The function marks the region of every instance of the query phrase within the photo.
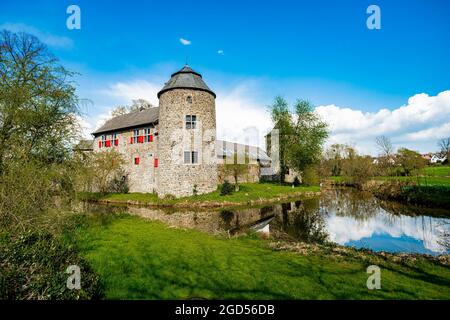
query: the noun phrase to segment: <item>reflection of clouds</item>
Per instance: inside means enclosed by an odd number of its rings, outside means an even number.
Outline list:
[[[392,237],[398,238],[404,235],[423,241],[424,247],[434,252],[444,253],[446,251],[444,247],[438,243],[445,229],[444,222],[449,222],[450,219],[435,218],[422,216],[418,217],[402,216],[394,217],[382,210],[378,214],[362,221],[346,216],[338,216],[334,213],[330,213],[329,217],[326,218],[326,227],[329,234],[330,240],[342,245],[350,241],[357,241],[363,238],[369,238],[376,234],[387,234]],[[385,222],[390,221],[390,223]]]

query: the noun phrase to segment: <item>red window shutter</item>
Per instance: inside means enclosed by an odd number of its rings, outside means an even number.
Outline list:
[[[115,139],[114,141],[114,145],[117,146],[118,146],[118,139]]]
[[[154,160],[154,167],[158,167],[158,160],[156,157]]]
[[[141,158],[137,157],[135,158],[134,159],[135,165],[139,165],[140,161],[140,159]]]
[[[103,147],[102,146],[102,141],[99,140],[98,143],[99,148]]]
[[[130,137],[130,144],[133,144],[133,137]]]
[[[107,148],[108,147],[111,147],[111,141],[109,140],[107,140],[105,144]]]
[[[149,136],[149,141],[152,142],[153,142],[153,136],[151,133]]]
[[[143,137],[144,138],[145,137],[141,136],[138,136],[138,143],[143,143],[144,141]]]

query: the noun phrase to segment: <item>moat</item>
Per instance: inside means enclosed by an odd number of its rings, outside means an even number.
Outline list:
[[[210,211],[176,210],[155,209],[130,206],[120,206],[93,204],[86,204],[91,212],[106,212],[123,211],[149,219],[162,221],[170,226],[181,228],[192,228],[215,234],[221,234],[230,237],[253,230],[267,237],[278,239],[317,243],[333,242],[345,246],[397,253],[415,253],[436,255],[450,253],[449,249],[444,246],[444,237],[450,233],[450,212],[404,205],[397,203],[380,201],[368,193],[358,191],[351,188],[334,188],[323,191],[321,196],[268,206]]]

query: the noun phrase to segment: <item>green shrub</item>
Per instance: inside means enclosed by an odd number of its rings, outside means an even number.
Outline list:
[[[194,184],[193,189],[193,195],[196,196],[198,195],[198,188],[197,184]]]
[[[319,179],[317,174],[315,168],[309,167],[303,171],[302,183],[307,186],[320,184],[319,183]]]
[[[102,297],[102,287],[98,277],[85,260],[81,258],[75,248],[69,244],[47,232],[41,231],[29,231],[13,235],[5,233],[0,237],[0,299],[25,299],[29,300],[42,299],[46,300],[65,299],[98,299]],[[68,275],[65,270],[71,265],[78,265],[81,270],[81,290],[71,290],[66,287]]]
[[[223,184],[220,187],[220,194],[221,196],[228,195],[232,194],[234,192],[234,188],[233,185],[226,180],[225,180]]]

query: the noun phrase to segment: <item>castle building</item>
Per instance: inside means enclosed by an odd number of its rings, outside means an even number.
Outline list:
[[[127,173],[131,192],[155,192],[161,197],[172,195],[178,197],[211,192],[217,189],[217,185],[229,177],[222,176],[220,168],[224,165],[224,160],[234,155],[243,154],[249,159],[248,163],[249,169],[245,177],[240,177],[240,181],[258,181],[262,166],[267,166],[271,160],[261,148],[216,140],[216,116],[215,101],[216,95],[204,82],[201,75],[185,65],[181,70],[172,74],[170,79],[158,93],[159,106],[133,112],[110,119],[93,133],[92,151],[97,152],[114,149],[121,153],[126,162],[125,169]]]

